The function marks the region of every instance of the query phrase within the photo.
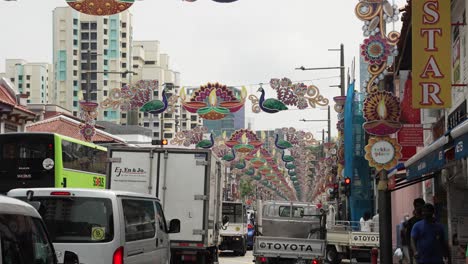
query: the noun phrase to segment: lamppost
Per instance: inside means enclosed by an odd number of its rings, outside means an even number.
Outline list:
[[[341,92],[341,96],[345,96],[345,75],[344,56],[344,46],[345,45],[341,44],[339,49],[327,49],[330,51],[340,51],[340,66],[338,67],[330,67],[310,68],[306,68],[303,66],[296,68],[296,70],[300,70],[304,71],[309,70],[325,70],[336,69],[340,69],[340,77],[341,81],[339,86]]]
[[[301,119],[298,121],[307,122],[328,122],[328,138],[327,142],[331,142],[331,119],[330,112],[330,108],[329,104],[327,108],[328,114],[328,119]]]

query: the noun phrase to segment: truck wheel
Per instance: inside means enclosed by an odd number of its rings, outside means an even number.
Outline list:
[[[334,246],[329,246],[328,248],[327,246],[326,259],[330,264],[340,264],[341,262],[341,255],[339,254]]]
[[[247,244],[246,239],[243,239],[243,246],[240,256],[245,256],[247,251]]]

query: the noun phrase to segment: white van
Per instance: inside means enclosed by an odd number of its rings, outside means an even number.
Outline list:
[[[31,188],[29,189],[15,189],[8,192],[9,196],[40,202],[39,212],[43,219],[56,249],[58,259],[61,264],[64,251],[76,252],[82,264],[88,264],[166,264],[170,263],[170,248],[169,233],[178,233],[180,229],[180,221],[176,219],[171,221],[168,228],[159,200],[151,196],[127,192],[106,190],[55,188]]]
[[[57,260],[54,252],[54,248],[48,237],[45,227],[38,212],[30,205],[24,202],[15,199],[0,195],[0,264],[57,264]],[[75,253],[68,252],[64,253],[67,255],[65,263],[70,264],[80,263]]]

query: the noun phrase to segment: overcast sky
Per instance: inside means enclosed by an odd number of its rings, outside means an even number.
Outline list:
[[[130,9],[133,16],[134,40],[159,40],[161,44],[161,51],[170,55],[171,67],[181,73],[181,84],[187,86],[199,85],[216,81],[228,85],[241,85],[246,84],[250,93],[256,93],[258,86],[252,84],[267,83],[272,78],[289,77],[292,81],[305,80],[314,80],[306,83],[318,85],[322,94],[332,101],[333,96],[339,95],[339,89],[328,87],[340,83],[339,70],[309,71],[296,71],[296,66],[319,67],[339,66],[339,52],[327,51],[332,48],[339,49],[341,43],[345,44],[345,63],[348,68],[354,56],[358,61],[359,45],[363,40],[362,30],[363,22],[357,19],[353,11],[358,0],[241,0],[228,4],[217,3],[211,0],[199,0],[195,2],[187,2],[180,0],[143,0],[135,3]],[[5,59],[20,58],[32,62],[52,62],[52,10],[59,6],[66,6],[65,0],[19,0],[12,2],[0,1],[0,21],[2,37],[0,44],[0,72],[4,71]],[[300,122],[299,119],[326,119],[326,110],[287,111],[277,114],[252,114],[248,108],[248,118],[253,124],[253,129],[272,129],[284,126],[292,126],[312,132],[320,139],[321,134],[316,132],[326,127],[326,122]],[[336,134],[336,113],[332,110],[332,133]],[[277,95],[266,85],[267,98]],[[397,5],[404,6],[406,0],[394,0]]]

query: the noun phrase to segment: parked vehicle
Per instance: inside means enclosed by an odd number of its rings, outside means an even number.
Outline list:
[[[277,201],[258,201],[257,212],[257,218],[259,230],[259,234],[256,236],[253,253],[255,259],[255,263],[282,264],[297,264],[310,263],[314,264],[321,263],[325,256],[326,240],[325,241],[326,229],[326,215],[322,212],[313,204],[299,202]]]
[[[29,264],[33,263],[48,264],[57,264],[57,259],[55,253],[54,247],[47,234],[46,229],[40,215],[32,206],[22,201],[4,196],[0,196],[0,264]],[[71,264],[80,263],[76,254],[67,250],[64,254],[65,256],[64,264]]]
[[[370,262],[371,256],[371,252],[373,248],[379,248],[380,244],[379,239],[379,232],[366,232],[360,231],[360,222],[344,221],[335,221],[335,210],[333,206],[329,206],[327,220],[327,251],[326,258],[329,263],[334,264],[341,263],[342,258],[354,258],[359,262]]]
[[[199,149],[195,150],[174,149],[166,148],[147,148],[115,147],[109,149],[109,158],[111,162],[109,168],[109,188],[115,190],[124,190],[147,194],[153,197],[159,197],[167,217],[180,219],[184,224],[181,228],[181,232],[170,236],[172,253],[172,262],[176,264],[182,262],[212,263],[217,260],[217,252],[219,244],[219,230],[222,226],[221,211],[222,197],[221,188],[224,178],[225,169],[220,161],[208,150]]]
[[[82,263],[105,264],[120,264],[124,263],[143,264],[155,263],[166,264],[170,262],[170,254],[169,233],[178,233],[180,229],[180,221],[174,218],[167,227],[162,207],[158,199],[148,195],[119,191],[63,188],[61,189],[45,188],[35,189],[13,189],[7,195],[34,202],[41,202],[38,211],[43,218],[55,247],[59,261],[63,261],[66,251],[70,250],[77,253]]]
[[[246,255],[247,249],[247,219],[245,207],[244,203],[236,202],[223,202],[222,210],[223,220],[223,227],[220,232],[221,238],[221,244],[219,247],[220,250],[229,250],[234,251],[234,254],[242,256]]]

